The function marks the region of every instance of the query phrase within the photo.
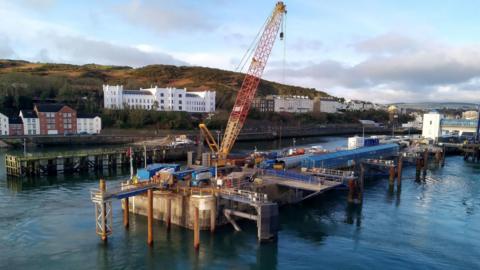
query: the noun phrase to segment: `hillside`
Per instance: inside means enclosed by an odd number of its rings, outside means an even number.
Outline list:
[[[217,91],[217,107],[222,110],[230,110],[233,105],[235,97],[244,76],[243,74],[224,70],[201,67],[186,66],[152,65],[139,68],[133,68],[125,66],[108,66],[91,64],[85,65],[56,64],[46,63],[31,63],[26,61],[6,60],[0,60],[0,105],[3,110],[15,110],[27,108],[31,106],[32,101],[42,101],[55,100],[64,102],[73,106],[81,111],[92,112],[101,112],[103,104],[102,84],[122,84],[128,89],[136,89],[149,87],[155,85],[162,87],[168,86],[196,90],[212,89]],[[256,95],[261,96],[272,94],[282,94],[316,96],[327,96],[326,93],[312,89],[286,85],[264,80],[262,80]]]

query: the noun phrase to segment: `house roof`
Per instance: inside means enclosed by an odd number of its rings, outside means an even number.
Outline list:
[[[125,90],[124,89],[123,94],[132,95],[151,95],[153,94],[149,91],[141,90]]]
[[[100,115],[97,115],[99,114],[90,113],[77,113],[77,118],[94,118]]]
[[[57,112],[61,110],[65,105],[63,104],[54,103],[52,104],[35,104],[35,106],[39,112]]]
[[[23,124],[23,122],[21,118],[17,116],[11,116],[13,117],[9,117],[9,124]]]
[[[21,115],[22,113],[23,118],[38,118],[36,112],[32,110],[21,110]]]

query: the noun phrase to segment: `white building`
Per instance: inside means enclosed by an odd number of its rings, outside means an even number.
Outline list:
[[[40,126],[39,119],[35,111],[31,110],[21,110],[19,114],[20,118],[22,118],[24,130],[24,134],[27,135],[39,135],[40,133]]]
[[[7,116],[1,113],[0,114],[0,135],[9,135],[9,120]]]
[[[313,111],[313,101],[306,96],[273,96],[274,100],[274,111],[277,112],[303,113],[309,112]]]
[[[436,140],[440,135],[441,137],[441,131],[440,124],[442,117],[438,112],[429,112],[431,113],[424,114],[423,120],[422,135],[425,138],[433,139]]]
[[[187,92],[186,89],[166,88],[159,88],[156,86],[152,88],[136,90],[124,90],[122,86],[118,86],[103,85],[104,99],[104,107],[111,109],[122,109],[128,107],[138,109],[165,111],[180,111],[204,113],[213,112],[215,111],[215,91],[195,91]]]
[[[314,109],[315,112],[334,113],[335,113],[345,108],[345,104],[341,103],[334,99],[326,98],[320,98],[315,100]]]
[[[97,115],[93,114],[87,114],[77,113],[77,134],[83,133],[92,134],[98,134],[101,132],[102,126],[101,118]]]

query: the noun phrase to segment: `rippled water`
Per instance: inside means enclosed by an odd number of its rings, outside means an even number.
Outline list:
[[[386,179],[369,179],[364,196],[363,208],[346,206],[346,192],[335,191],[298,205],[288,206],[280,209],[281,228],[278,241],[259,245],[256,238],[255,225],[248,221],[240,223],[244,231],[235,233],[230,226],[220,227],[215,235],[205,232],[201,234],[201,246],[198,253],[193,251],[193,233],[174,226],[169,233],[162,223],[155,223],[153,249],[146,246],[146,217],[132,215],[130,230],[123,230],[119,202],[114,203],[114,232],[107,245],[102,244],[95,234],[93,205],[90,201],[89,190],[98,184],[96,175],[78,176],[66,179],[46,179],[21,183],[6,180],[3,167],[0,183],[0,269],[132,269],[136,268],[179,269],[411,269],[480,269],[480,166],[463,162],[462,157],[448,157],[445,169],[431,169],[425,182],[414,182],[415,168],[405,169],[401,192],[389,191]],[[108,178],[108,185],[117,182],[121,177]]]

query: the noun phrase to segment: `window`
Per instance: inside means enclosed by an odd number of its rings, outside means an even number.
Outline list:
[[[164,97],[164,94],[162,93],[159,95],[162,97]]]
[[[182,96],[182,94],[177,95],[181,98]]]
[[[164,100],[160,100],[162,101],[159,103],[164,104]]]
[[[182,110],[182,106],[179,106],[179,110]]]
[[[183,101],[179,100],[179,104],[182,104],[182,102]]]

